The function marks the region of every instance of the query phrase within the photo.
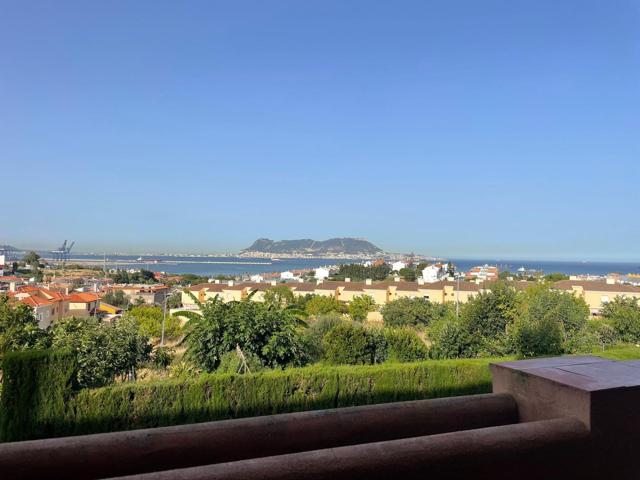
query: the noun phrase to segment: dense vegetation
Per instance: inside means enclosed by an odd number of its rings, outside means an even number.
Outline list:
[[[125,270],[117,270],[109,275],[115,283],[126,284],[137,284],[141,283],[145,284],[158,283],[153,272],[145,269],[140,270],[132,273]]]
[[[73,390],[73,356],[62,356],[61,361],[47,359],[48,352],[27,352],[9,357],[14,363],[5,364],[7,383],[14,387],[4,392],[0,438],[4,441],[133,429],[204,421],[396,401],[490,392],[490,376],[487,360],[429,361],[425,362],[374,366],[308,367],[242,375],[208,374],[184,380],[168,380],[150,383],[130,382],[97,389]],[[23,388],[37,391],[32,403],[22,404],[25,393],[18,393]],[[53,374],[43,368],[48,362],[52,367],[61,363],[63,367]],[[20,412],[16,421],[9,420],[13,412]],[[44,399],[47,389],[52,389],[52,396]],[[31,362],[31,355],[37,355],[39,362]]]
[[[391,272],[391,268],[388,264],[384,264],[376,266],[367,266],[359,264],[346,264],[340,266],[338,272],[329,279],[334,280],[345,280],[345,278],[349,278],[353,281],[363,281],[367,279],[378,280],[385,280]]]

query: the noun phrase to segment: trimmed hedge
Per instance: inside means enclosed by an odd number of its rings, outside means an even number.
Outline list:
[[[0,405],[0,440],[11,441],[54,436],[66,428],[66,405],[76,388],[77,367],[76,358],[73,353],[62,351],[35,351],[13,352],[5,354],[3,361],[3,381]]]
[[[488,363],[496,359],[464,360],[427,361],[418,363],[366,366],[308,367],[241,375],[227,374],[208,374],[189,381],[168,380],[145,383],[125,383],[102,388],[81,390],[69,400],[61,421],[41,436],[38,426],[39,419],[53,417],[61,413],[58,407],[52,412],[46,403],[34,409],[21,438],[36,438],[44,436],[63,436],[173,425],[234,418],[398,401],[491,392],[491,383]]]

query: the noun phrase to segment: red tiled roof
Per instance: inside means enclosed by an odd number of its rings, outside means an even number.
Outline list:
[[[93,302],[99,300],[99,296],[95,294],[91,293],[87,293],[81,292],[83,293],[75,293],[67,297],[68,301],[72,303],[88,303]]]

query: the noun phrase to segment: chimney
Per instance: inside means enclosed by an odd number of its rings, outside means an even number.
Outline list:
[[[10,286],[9,288],[10,292],[15,292],[16,290],[16,282],[10,282]]]
[[[277,285],[277,281],[275,280],[273,280],[269,283],[273,286],[276,286]]]
[[[424,278],[420,278],[420,276],[417,280],[418,285],[424,285],[425,283]]]
[[[368,285],[372,285],[372,279],[368,278],[365,280],[365,284]]]
[[[614,277],[607,277],[606,280],[606,284],[610,285],[614,285],[616,282]]]
[[[317,279],[317,285],[319,285],[323,283],[323,280],[321,279]]]
[[[351,278],[347,277],[346,279],[345,277],[345,282],[349,283],[350,281],[351,283]]]
[[[228,282],[228,286],[230,287],[234,286],[234,282],[233,280],[229,280]]]
[[[214,282],[214,284],[220,284],[220,280],[219,279],[215,279]]]
[[[394,278],[394,282],[400,282],[400,278],[399,276],[395,276]]]
[[[69,287],[65,287],[65,295],[69,295]]]
[[[301,278],[298,278],[298,283],[302,283],[304,282],[303,278],[299,277]]]

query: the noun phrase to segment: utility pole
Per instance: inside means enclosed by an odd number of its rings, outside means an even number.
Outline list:
[[[162,318],[161,340],[160,347],[164,346],[165,328],[166,317],[167,303],[167,297],[168,292],[165,292],[164,297],[163,320]]]
[[[455,276],[457,277],[456,295],[456,317],[459,318],[459,294],[460,278],[460,274],[459,274]]]

